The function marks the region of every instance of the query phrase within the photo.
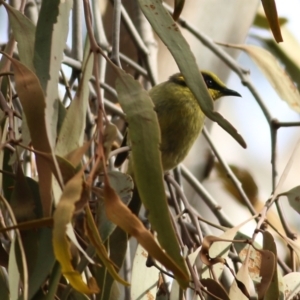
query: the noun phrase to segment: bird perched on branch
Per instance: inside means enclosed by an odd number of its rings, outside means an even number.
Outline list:
[[[200,107],[197,100],[192,92],[187,85],[182,74],[178,73],[171,76],[168,81],[164,82],[153,87],[149,92],[155,106],[155,110],[157,114],[161,132],[161,143],[160,148],[162,155],[162,164],[164,170],[170,170],[177,166],[186,156],[201,131],[203,127],[205,116]],[[201,73],[211,96],[214,101],[223,96],[236,96],[241,97],[241,95],[235,91],[227,88],[223,82],[212,72],[202,71]]]
[[[161,159],[163,170],[166,171],[175,168],[179,163],[183,161],[198,136],[203,128],[205,116],[200,107],[197,100],[192,92],[187,85],[183,76],[180,72],[171,76],[168,81],[159,84],[154,87],[148,92],[154,104],[154,109],[157,114],[161,135],[160,149],[161,153]],[[214,74],[203,70],[201,73],[206,84],[208,91],[214,101],[223,96],[240,96],[240,94],[233,90],[227,88],[223,82]],[[141,203],[138,190],[135,184],[133,192],[133,196],[131,201],[129,207],[133,213],[138,214]],[[115,166],[120,166],[124,161],[128,154],[123,152],[116,157]],[[129,164],[128,174],[134,178],[133,163]],[[127,145],[126,135],[121,146]]]
[[[155,107],[160,127],[161,135],[161,143],[160,147],[162,158],[162,166],[165,171],[172,169],[182,162],[188,153],[203,127],[205,116],[200,107],[197,100],[192,92],[187,85],[183,76],[181,73],[176,73],[170,77],[168,81],[163,82],[153,87],[149,92]],[[213,73],[208,71],[201,71],[205,83],[212,99],[216,100],[224,96],[235,96],[242,97],[239,93],[226,87],[224,83]],[[121,154],[116,157],[115,166],[120,166],[128,154]],[[122,145],[126,145],[126,134]]]

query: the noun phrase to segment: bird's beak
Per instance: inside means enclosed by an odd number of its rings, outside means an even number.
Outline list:
[[[223,96],[233,96],[242,97],[239,93],[233,90],[225,88],[222,92]]]

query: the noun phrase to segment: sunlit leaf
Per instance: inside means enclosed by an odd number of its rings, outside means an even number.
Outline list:
[[[300,86],[300,58],[298,54],[299,52],[300,46],[299,42],[293,33],[284,25],[281,29],[284,39],[284,43],[279,43],[281,44],[276,43],[273,39],[263,39],[262,41],[265,45],[265,47],[268,47],[272,53],[277,57],[284,66],[285,70],[297,86],[298,90]]]
[[[131,299],[142,299],[143,295],[147,293],[147,297],[155,299],[157,289],[157,285],[159,278],[159,270],[153,266],[149,268],[146,265],[148,254],[142,246],[138,244],[134,257],[132,266],[131,289],[130,288],[131,294]]]
[[[293,297],[298,297],[298,296],[300,292],[300,287],[299,280],[300,272],[293,272],[284,276],[283,279],[284,287],[285,299],[297,299]]]
[[[88,102],[88,95],[89,91],[88,82],[90,79],[92,73],[93,61],[93,53],[87,59],[86,63],[83,68],[83,73],[75,96],[67,112],[62,125],[61,129],[59,133],[58,139],[56,144],[55,153],[61,156],[64,156],[82,145],[84,140],[84,135],[86,114]]]
[[[15,299],[18,299],[19,293],[19,289],[18,289],[20,278],[20,274],[18,269],[16,253],[15,246],[16,248],[16,238],[14,238],[11,244],[9,256],[8,275],[9,283],[10,298],[11,297]]]
[[[81,147],[77,148],[73,151],[72,151],[66,155],[65,154],[65,159],[71,163],[74,167],[78,167],[76,166],[79,165],[84,155],[87,151],[91,144],[91,141],[89,142],[84,143]]]
[[[224,242],[224,239],[214,236],[212,236],[208,235],[207,237],[206,235],[203,241],[202,246],[200,253],[200,257],[203,263],[209,266],[213,266],[215,264],[220,263],[224,264],[225,263],[225,259],[223,257],[219,256],[214,257],[210,256],[210,247],[214,244],[218,244],[215,242]],[[228,243],[230,244],[225,247],[228,248],[231,243],[226,241],[226,245]]]
[[[260,69],[269,81],[281,99],[287,102],[292,109],[300,113],[300,97],[298,89],[296,87],[284,70],[279,64],[277,60],[271,53],[264,49],[256,46],[250,45],[228,45],[231,47],[243,50],[250,56]]]
[[[53,243],[54,253],[56,258],[59,262],[61,266],[62,270],[62,274],[68,279],[73,288],[80,292],[88,294],[92,293],[96,293],[100,290],[96,287],[90,287],[84,282],[80,273],[74,269],[71,263],[70,243],[69,242],[66,235],[66,226],[70,223],[74,213],[75,209],[75,203],[80,199],[83,189],[83,180],[81,172],[78,172],[66,185],[64,189],[60,200],[54,213]]]
[[[253,284],[248,271],[248,267],[247,266],[243,264],[239,270],[236,276],[236,280],[234,280],[230,288],[229,293],[229,298],[233,300],[236,299],[243,300],[248,299],[246,300],[250,299],[250,296],[249,291],[254,290]]]

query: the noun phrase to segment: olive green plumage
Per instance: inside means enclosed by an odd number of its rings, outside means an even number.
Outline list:
[[[161,142],[160,149],[162,153],[162,162],[164,170],[169,170],[175,167],[185,158],[203,127],[205,117],[196,99],[191,91],[186,84],[182,74],[178,73],[169,78],[169,80],[153,87],[149,92],[155,106],[161,131]],[[203,70],[201,73],[206,84],[211,97],[215,100],[221,97],[230,95],[235,96],[241,96],[236,92],[226,88],[225,84],[214,74]]]

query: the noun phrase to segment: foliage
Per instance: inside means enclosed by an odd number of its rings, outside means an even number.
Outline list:
[[[113,21],[113,35],[111,47],[108,42],[98,1],[31,1],[25,9],[25,0],[17,8],[0,0],[0,4],[8,16],[9,36],[1,50],[0,81],[1,150],[0,154],[1,184],[0,207],[1,211],[0,276],[0,299],[130,299],[143,299],[147,296],[158,299],[248,299],[253,296],[263,299],[290,299],[300,293],[298,266],[295,256],[300,259],[300,245],[296,235],[289,227],[277,203],[286,195],[291,206],[299,213],[299,186],[284,192],[282,186],[297,154],[299,142],[277,186],[273,175],[274,192],[261,206],[258,187],[249,172],[237,166],[228,166],[214,146],[206,129],[204,133],[214,155],[208,155],[207,169],[216,171],[225,190],[252,213],[252,217],[238,225],[232,223],[199,181],[184,165],[164,177],[168,192],[166,197],[159,151],[160,132],[152,101],[142,85],[154,84],[156,76],[147,46],[120,1],[115,0],[112,13],[106,12]],[[205,114],[224,129],[242,146],[246,146],[244,139],[230,123],[215,111],[191,50],[179,29],[180,25],[188,29],[202,42],[206,37],[201,33],[192,31],[190,24],[180,17],[185,1],[175,1],[174,21],[161,1],[139,0],[139,7],[159,37],[167,46]],[[271,54],[263,49],[248,45],[227,45],[247,52],[260,68],[281,98],[299,113],[300,107],[299,91]],[[133,212],[134,193],[133,178],[125,173],[125,163],[117,169],[113,164],[117,153],[128,152],[128,147],[119,147],[128,122],[133,140],[131,158],[135,165],[134,181],[137,186],[151,226],[151,232]],[[273,140],[272,151],[273,174],[276,174],[276,133],[279,126],[289,126],[273,120],[247,74],[215,43],[209,42],[207,47],[218,50],[218,55],[234,70],[253,94],[267,119]],[[191,206],[180,184],[182,178],[199,194],[215,216],[218,222],[207,220]],[[275,3],[271,1],[262,1],[270,25],[277,39],[281,38]],[[296,78],[299,67],[286,49],[281,49],[268,40],[263,42],[281,53],[282,62],[288,65],[292,78]],[[130,57],[119,51],[121,16],[128,30],[132,45]],[[287,244],[291,253],[291,261],[287,262],[278,254],[277,245],[279,238]],[[126,254],[129,238],[138,242],[132,265]],[[242,226],[255,219],[256,225],[248,236],[240,232]],[[277,204],[280,220],[266,217],[273,204]],[[210,226],[224,231],[220,236],[213,236]],[[66,40],[71,31],[72,47]],[[260,24],[266,24],[266,19],[260,15]],[[138,51],[138,58],[134,57],[132,48]],[[71,13],[73,28],[69,30]],[[261,244],[256,240],[259,234],[262,238]]]

